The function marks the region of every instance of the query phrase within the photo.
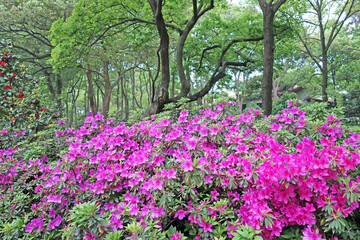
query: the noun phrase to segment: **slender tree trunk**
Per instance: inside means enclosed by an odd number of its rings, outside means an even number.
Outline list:
[[[148,104],[152,103],[151,102],[151,88],[150,77],[148,82],[146,79],[145,72],[146,71],[142,71],[144,82],[145,80],[145,87],[146,93],[148,97],[147,98]]]
[[[56,93],[57,95],[57,100],[56,98],[57,104],[57,105],[60,115],[62,115],[62,101],[61,97],[62,91],[62,79],[60,75],[61,74],[56,74],[57,91]]]
[[[96,96],[96,112],[95,115],[98,111],[99,113],[100,99],[100,91],[98,86]]]
[[[74,114],[74,118],[75,128],[79,127],[78,126],[77,119],[77,108],[76,103],[80,93],[80,88],[77,92],[77,94],[75,90],[74,92],[73,98]]]
[[[322,86],[322,94],[323,102],[327,103],[328,101],[327,89],[328,81],[328,59],[327,52],[325,48],[323,48],[322,51]]]
[[[196,86],[196,91],[199,92],[202,86],[201,76],[200,78],[197,74],[197,72],[195,76]],[[197,103],[199,106],[202,105],[202,99],[200,96],[197,100]]]
[[[84,110],[85,118],[87,115],[87,111],[88,113],[87,108],[87,101],[85,100],[84,103]],[[87,98],[86,94],[87,96],[87,90],[86,92],[85,90],[84,99],[88,99]]]
[[[139,106],[142,110],[142,105],[143,91],[142,92],[143,88],[141,74],[141,72],[139,72],[139,90],[140,94],[139,101]]]
[[[76,130],[78,124],[77,123],[77,108],[75,103],[74,106],[74,126]]]
[[[172,95],[170,95],[172,99],[175,95],[175,74],[172,74],[171,77],[171,84],[172,82],[171,89],[171,93],[170,94]]]
[[[332,69],[331,74],[331,78],[333,83],[334,93],[335,94],[334,99],[334,107],[338,106],[337,105],[336,89],[336,80],[335,75],[336,73],[334,69]]]
[[[69,120],[69,110],[68,97],[69,93],[67,91],[65,103],[66,111],[66,117],[68,123]]]
[[[132,101],[132,110],[135,110],[135,103],[136,99],[135,92],[135,71],[130,71],[131,85]]]
[[[94,99],[94,89],[93,85],[92,74],[89,68],[86,72],[87,79],[88,83],[88,95],[90,107],[93,114],[96,114],[96,107]]]
[[[109,75],[109,62],[110,61],[106,60],[104,62],[104,72],[103,76],[105,85],[104,86],[105,89],[104,90],[102,115],[103,114],[105,119],[107,119],[109,111],[110,105],[112,88]]]
[[[121,107],[121,116],[120,114],[121,121],[123,120],[124,112],[124,96],[123,92],[124,94],[123,81],[124,77],[121,77],[120,81],[121,89],[121,105],[120,103]]]
[[[119,104],[120,106],[119,101],[120,87],[120,86],[119,82],[117,85],[117,88],[116,101],[117,110],[118,112],[120,107]]]
[[[188,92],[191,96],[192,94],[191,81],[190,70],[189,66],[188,64],[185,71],[186,77],[186,81],[189,86]],[[190,109],[192,107],[192,103],[190,101],[189,105]],[[186,87],[187,89],[187,86]]]
[[[235,74],[235,79],[236,95],[236,102],[237,102],[240,113],[242,112],[242,105],[240,101],[240,93],[239,78],[241,74],[242,73],[237,73],[239,74]]]
[[[70,113],[70,119],[69,123],[70,127],[73,127],[73,111],[74,107],[72,102]]]
[[[240,100],[240,110],[241,114],[242,112],[244,109],[243,110],[244,96],[244,92],[242,92]],[[246,86],[247,82],[249,79],[249,74],[243,74],[243,81],[244,87]]]
[[[287,72],[289,68],[289,64],[291,59],[289,56],[286,60],[285,65],[284,71],[283,72],[279,77],[278,81],[275,84],[275,80],[273,78],[273,100],[279,99],[278,98],[278,93],[280,84],[283,78]]]
[[[127,88],[126,81],[123,77],[121,80],[122,86],[122,93],[124,101],[125,109],[124,114],[125,112],[125,120],[128,120],[129,116],[129,102],[127,94]]]

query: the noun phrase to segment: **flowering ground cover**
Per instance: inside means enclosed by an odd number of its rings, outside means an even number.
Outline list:
[[[21,149],[0,149],[0,207],[1,239],[198,239],[359,239],[355,224],[349,220],[349,215],[358,207],[360,178],[357,169],[360,162],[360,135],[342,130],[341,121],[330,115],[325,122],[314,123],[308,120],[304,112],[291,103],[281,114],[268,117],[263,116],[260,111],[253,109],[239,116],[228,116],[227,111],[233,104],[225,103],[210,109],[201,110],[198,115],[192,116],[186,111],[182,111],[176,122],[165,119],[153,119],[128,126],[122,123],[114,124],[112,120],[104,120],[101,115],[86,118],[84,125],[77,130],[69,129],[56,133],[56,138],[62,138],[68,143],[68,151],[56,161],[50,161],[46,155],[41,158],[24,158]]]

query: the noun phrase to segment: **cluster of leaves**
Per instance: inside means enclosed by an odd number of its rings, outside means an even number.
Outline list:
[[[16,142],[25,140],[25,135],[31,135],[45,128],[58,114],[53,114],[52,111],[47,108],[41,106],[39,98],[39,93],[38,82],[29,76],[25,67],[18,64],[17,58],[12,51],[12,47],[10,43],[0,42],[0,125],[0,147],[4,148],[7,147],[14,146]]]
[[[143,121],[128,127],[124,124],[115,125],[112,120],[104,120],[102,115],[89,116],[79,130],[69,129],[55,134],[69,144],[68,151],[56,162],[49,162],[48,157],[24,159],[21,152],[11,149],[0,151],[0,168],[0,206],[2,210],[0,217],[0,238],[5,239],[125,239],[271,239],[275,237],[297,239],[300,233],[309,239],[333,238],[337,237],[357,239],[359,234],[346,219],[358,206],[360,177],[353,173],[360,162],[360,135],[342,131],[341,122],[331,115],[320,125],[310,124],[303,111],[290,103],[288,108],[278,115],[264,117],[259,110],[251,110],[239,116],[228,115],[227,111],[233,104],[219,104],[213,109],[202,110],[192,118],[187,111],[181,111],[176,121],[154,118],[150,121]]]

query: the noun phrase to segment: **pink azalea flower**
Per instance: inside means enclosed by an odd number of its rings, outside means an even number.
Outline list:
[[[95,115],[94,120],[96,121],[100,121],[104,120],[104,116],[101,114],[99,113]]]
[[[171,237],[170,240],[181,240],[181,236],[178,232],[174,232]]]
[[[130,205],[129,209],[130,209],[129,215],[130,214],[132,216],[136,216],[138,214],[139,210],[138,206],[137,205],[137,204],[133,205]]]
[[[60,226],[60,225],[62,221],[62,219],[60,215],[57,216],[57,217],[48,223],[48,229],[54,229],[59,226]]]
[[[47,198],[47,202],[60,203],[61,203],[61,197],[63,196],[59,195],[49,195]]]
[[[181,220],[185,218],[188,212],[189,211],[182,210],[178,210],[175,214],[175,219],[176,217],[179,218]]]
[[[212,232],[212,228],[211,230],[212,224],[210,223],[208,223],[204,221],[204,218],[203,220],[202,218],[201,223],[199,223],[199,227],[200,226],[204,228],[204,233],[208,232]]]
[[[320,233],[315,233],[319,231],[313,231],[310,225],[308,225],[308,227],[302,230],[303,236],[303,240],[321,240],[322,236]]]
[[[184,170],[184,172],[194,171],[193,170],[193,163],[191,159],[186,159],[188,160],[184,160],[186,161],[182,163],[181,168],[185,169]]]

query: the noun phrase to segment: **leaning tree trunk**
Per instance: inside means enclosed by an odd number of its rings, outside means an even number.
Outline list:
[[[148,0],[153,12],[154,16],[155,24],[157,28],[160,38],[160,58],[161,62],[160,66],[161,70],[161,82],[158,90],[156,94],[155,101],[153,101],[150,107],[146,111],[144,115],[149,116],[160,112],[169,98],[169,90],[170,75],[169,52],[169,36],[166,27],[165,21],[162,14],[162,10],[163,0]]]

